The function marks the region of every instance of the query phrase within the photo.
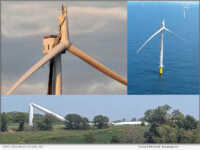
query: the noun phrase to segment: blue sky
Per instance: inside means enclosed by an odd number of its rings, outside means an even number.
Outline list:
[[[95,115],[102,114],[108,116],[112,120],[116,120],[120,119],[125,118],[129,120],[134,117],[138,118],[143,117],[144,113],[147,109],[151,109],[166,104],[170,105],[174,109],[178,109],[185,114],[189,114],[197,118],[199,113],[198,111],[199,101],[199,97],[196,95],[165,95],[159,96],[161,95],[154,96],[148,95],[144,96],[140,95],[134,96],[117,95],[97,96],[99,95],[93,96],[85,95],[69,96],[71,95],[65,96],[51,96],[31,95],[27,96],[17,95],[13,95],[11,96],[2,96],[2,111],[8,112],[13,111],[21,111],[28,112],[28,104],[32,102],[38,104],[47,108],[63,116],[70,113],[77,113],[83,116],[87,117],[91,120]]]

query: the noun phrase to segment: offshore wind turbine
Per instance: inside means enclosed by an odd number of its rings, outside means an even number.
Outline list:
[[[184,19],[186,19],[186,12],[189,7],[185,6],[184,7]]]
[[[161,76],[163,73],[163,66],[164,68],[163,61],[163,56],[164,40],[164,31],[166,31],[174,35],[178,38],[182,40],[183,40],[183,38],[179,36],[175,33],[169,29],[165,27],[165,22],[166,21],[162,20],[162,24],[160,29],[158,30],[145,41],[137,51],[138,53],[143,49],[145,45],[153,39],[157,34],[161,33],[161,41],[160,45],[161,43],[160,50],[160,67],[159,67],[160,69],[159,70]]]
[[[186,14],[188,10],[189,11],[189,9],[194,8],[198,8],[198,5],[188,5],[184,6],[184,12],[183,15],[185,20],[187,16]],[[188,12],[188,13],[189,13],[190,12]]]

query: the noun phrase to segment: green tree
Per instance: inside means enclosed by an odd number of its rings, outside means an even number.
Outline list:
[[[198,143],[199,139],[198,124],[198,123],[195,119],[195,118],[189,115],[185,116],[178,110],[174,110],[171,114],[168,112],[171,108],[170,106],[166,105],[162,106],[160,106],[155,109],[146,110],[144,118],[145,120],[146,121],[150,123],[150,127],[148,131],[146,131],[144,135],[146,139],[146,142],[151,143]]]
[[[176,129],[168,125],[160,125],[160,126],[156,128],[156,132],[157,136],[155,137],[153,137],[154,142],[157,143],[177,143]]]
[[[88,118],[84,117],[82,117],[80,125],[80,129],[88,129],[89,127],[89,122]]]
[[[24,112],[20,112],[12,111],[14,112],[9,112],[7,113],[9,117],[11,122],[15,123],[19,123],[18,120],[18,116],[22,116],[23,114],[24,118],[26,124],[28,121],[28,113]]]
[[[178,143],[195,143],[197,139],[197,137],[192,130],[189,130],[179,129],[177,133],[178,138],[176,139],[178,139]]]
[[[168,125],[170,122],[170,114],[169,116],[168,111],[172,108],[168,105],[163,105],[165,106],[160,106],[155,109],[150,109],[145,112],[144,120],[150,123],[150,127],[148,131],[146,132],[145,133],[145,137],[147,142],[150,143],[155,143],[161,141],[166,141],[167,144],[167,140],[163,140],[165,137],[166,136],[160,137],[160,134],[161,132],[166,133],[164,132],[170,130],[168,126],[161,126],[164,125]]]
[[[40,120],[37,120],[35,124],[34,123],[34,128],[40,130],[46,130],[46,126],[44,122]]]
[[[46,114],[44,117],[44,123],[46,127],[46,130],[52,130],[53,129],[53,125],[54,119],[56,117],[52,117],[51,115]]]
[[[1,131],[4,132],[8,130],[8,117],[6,113],[4,111],[3,114],[2,112],[0,116],[1,118],[1,123],[0,121]]]
[[[109,118],[105,116],[101,115],[98,115],[94,117],[93,121],[95,125],[95,128],[96,126],[99,130],[100,129],[108,127]]]
[[[159,125],[155,123],[152,123],[149,129],[149,130],[144,133],[144,137],[146,138],[146,142],[149,143],[155,143],[154,138],[152,138],[158,136],[157,131],[156,133],[156,128],[160,126]]]
[[[176,129],[172,127],[171,126],[166,124],[158,125],[153,124],[153,126],[151,126],[150,130],[145,133],[145,136],[148,143],[175,143],[177,142]]]
[[[65,120],[66,118],[65,124],[65,128],[68,129],[88,129],[89,127],[89,122],[87,118],[82,118],[80,115],[76,114],[68,114],[67,116],[66,114]]]
[[[41,130],[52,130],[53,128],[53,117],[51,115],[45,114],[45,116],[41,119],[36,121],[35,125],[34,123],[34,128]]]
[[[132,121],[136,121],[137,120],[134,116],[131,120]]]
[[[146,111],[145,114],[144,118],[145,120],[146,121],[150,123],[164,124],[168,122],[169,117],[168,112],[171,108],[169,105],[163,105],[165,106],[160,106],[157,108],[153,110],[151,109]]]
[[[197,122],[197,128],[200,132],[200,120],[198,121]]]
[[[195,118],[189,115],[187,115],[184,120],[184,129],[189,130],[196,129],[198,124],[198,123],[195,119]]]
[[[26,121],[26,115],[24,113],[20,112],[18,112],[15,117],[15,122],[19,123],[19,125],[17,131],[23,131],[24,129],[25,119]]]
[[[175,110],[171,113],[171,117],[172,125],[174,124],[175,126],[173,127],[184,128],[184,116],[179,110]]]

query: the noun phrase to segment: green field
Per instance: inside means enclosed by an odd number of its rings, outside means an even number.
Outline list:
[[[147,130],[147,127],[137,126],[112,126],[108,128],[104,129],[98,129],[78,130],[68,130],[64,129],[64,125],[54,125],[54,127],[52,131],[27,131],[17,132],[15,131],[17,127],[16,125],[10,125],[9,128],[8,132],[1,133],[1,143],[8,144],[12,143],[21,144],[30,144],[34,143],[34,144],[38,143],[43,144],[49,143],[54,144],[65,144],[70,143],[68,144],[78,143],[82,144],[87,142],[85,137],[85,133],[86,134],[90,133],[94,135],[95,141],[94,143],[110,143],[111,140],[113,136],[123,136],[126,130],[128,129],[135,128],[142,134]]]

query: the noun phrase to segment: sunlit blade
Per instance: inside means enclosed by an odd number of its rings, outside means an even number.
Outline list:
[[[17,81],[7,93],[8,95],[12,93],[18,86],[30,76],[31,76],[31,74],[38,70],[38,69],[50,60],[59,53],[62,52],[65,48],[66,50],[66,46],[62,43],[59,44],[54,48],[46,55],[35,64]]]
[[[99,62],[97,61],[93,58],[89,56],[81,50],[75,46],[73,45],[72,45],[68,47],[68,51],[70,52],[74,55],[78,57],[84,61],[98,70],[106,75],[119,82],[125,85],[127,85],[127,83],[126,79],[125,79],[118,74],[114,72],[110,69]]]
[[[137,51],[138,54],[146,44],[151,40],[159,33],[164,29],[162,28],[161,28],[157,31],[147,39],[144,43]]]
[[[182,40],[184,40],[184,39],[169,29],[165,27],[164,30],[165,30],[172,34],[178,38]]]

